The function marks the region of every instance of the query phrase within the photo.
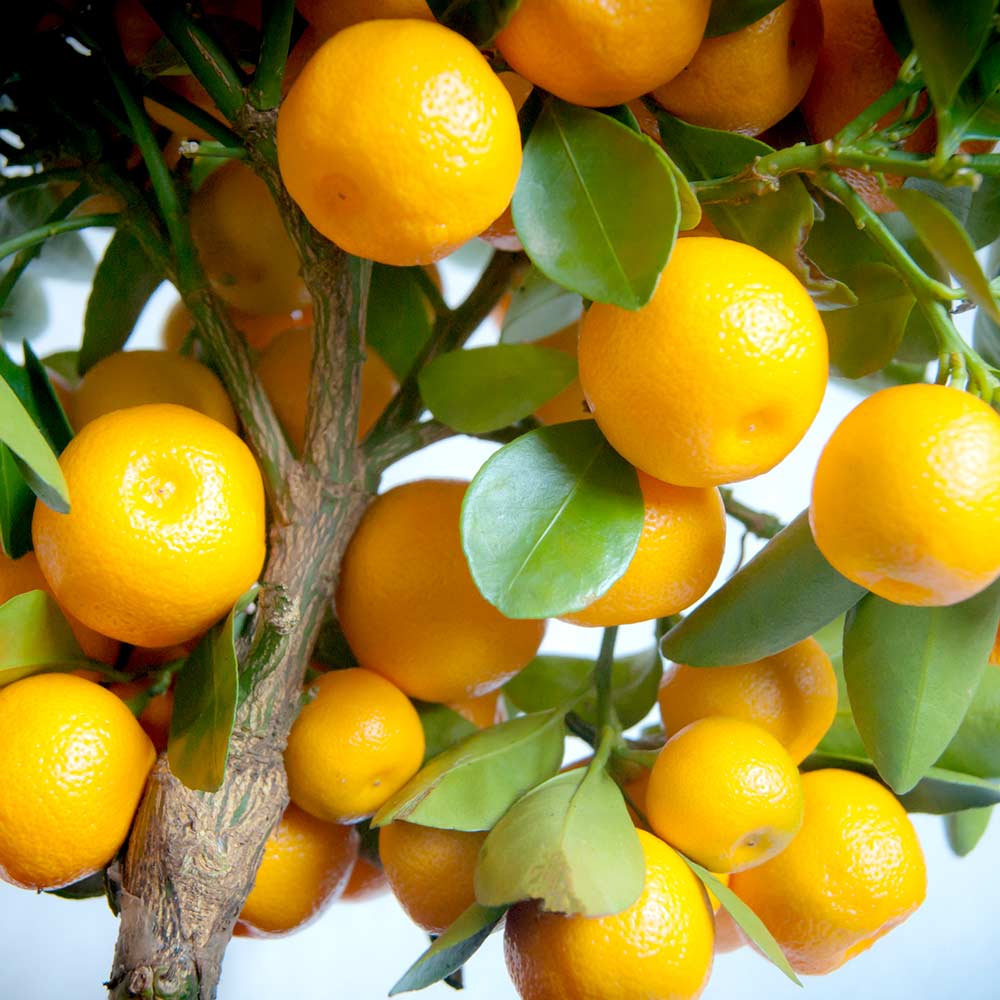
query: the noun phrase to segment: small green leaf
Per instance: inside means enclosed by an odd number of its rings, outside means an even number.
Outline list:
[[[763,922],[745,902],[709,871],[683,855],[680,855],[703,884],[716,898],[758,950],[793,982],[799,986],[803,985],[794,972],[784,953]]]
[[[424,764],[451,747],[479,731],[474,724],[446,705],[433,703],[415,702],[424,732],[425,740]]]
[[[194,650],[177,676],[174,693],[174,705],[167,751],[171,772],[190,789],[211,792],[218,790],[224,779],[230,739],[235,718],[240,679],[235,644],[245,623],[248,608],[255,598],[259,588],[256,584],[241,597],[225,620],[211,629]]]
[[[987,830],[993,811],[993,806],[976,809],[971,809],[945,816],[947,839],[952,850],[958,857],[965,857],[973,851]]]
[[[389,991],[391,997],[401,993],[423,989],[446,978],[463,966],[498,925],[506,912],[507,907],[486,907],[474,903],[442,934],[428,948]]]
[[[936,763],[939,767],[984,778],[1000,778],[1000,667],[989,665],[985,670],[959,729],[945,751]]]
[[[443,353],[422,370],[419,377],[420,392],[425,403],[436,418],[459,432],[475,434],[498,430],[530,415],[541,405],[567,387],[577,375],[576,359],[563,352],[530,344],[501,344]]]
[[[521,0],[427,0],[428,5],[438,21],[472,41],[479,48],[486,48],[507,23]]]
[[[106,871],[101,870],[76,882],[58,889],[44,890],[48,894],[70,900],[78,900],[103,897],[107,895]]]
[[[741,29],[761,19],[781,4],[784,0],[713,0],[705,33],[706,38],[727,34]]]
[[[498,906],[528,899],[539,899],[545,911],[598,916],[623,912],[638,899],[644,883],[645,865],[641,846],[619,788],[596,757],[589,768],[562,773],[529,792],[495,825],[482,846],[475,876],[476,900],[485,905]]]
[[[45,369],[26,341],[23,346],[24,356],[24,367],[29,379],[32,395],[42,428],[57,453],[61,453],[73,436],[73,431],[60,402],[56,395]]]
[[[33,271],[22,276],[12,290],[0,310],[0,338],[7,341],[29,340],[41,336],[51,323],[51,313],[44,283]]]
[[[31,527],[32,513],[36,498],[25,481],[13,453],[0,442],[0,546],[7,557],[17,559],[32,549]]]
[[[366,341],[400,379],[406,377],[431,334],[433,314],[415,267],[394,267],[377,263],[372,266],[366,317]]]
[[[577,421],[529,432],[497,452],[482,466],[465,495],[461,523],[463,545],[474,580],[486,599],[511,618],[544,618],[582,609],[600,596],[627,570],[642,532],[644,508],[635,470],[610,447],[593,421]]]
[[[569,291],[547,278],[536,268],[532,268],[522,283],[512,291],[511,303],[505,317],[501,333],[501,342],[513,344],[537,341],[563,329],[578,321],[583,313],[583,299],[578,293]]]
[[[816,547],[808,521],[808,512],[803,512],[770,542],[761,552],[682,622],[663,637],[661,649],[664,656],[682,664],[708,667],[751,662],[782,650],[811,635],[857,603],[866,592],[833,569]]]
[[[995,585],[975,597],[948,607],[914,607],[895,604],[869,594],[848,615],[844,639],[844,668],[853,716],[867,750],[887,784],[899,794],[911,790],[942,754],[958,730],[982,676],[995,637],[1000,610],[1000,585]]]
[[[0,687],[37,673],[70,670],[91,665],[81,650],[68,623],[55,601],[45,591],[36,590],[15,596],[0,606]]]
[[[512,209],[516,231],[533,263],[552,280],[589,298],[635,310],[648,301],[671,252],[678,229],[680,210],[674,176],[653,142],[602,113],[549,99],[543,108],[526,144],[521,174],[514,194]]]
[[[81,375],[103,358],[122,349],[130,337],[140,313],[164,276],[149,258],[138,239],[125,229],[120,229],[112,238],[95,273],[84,319],[84,334],[79,355],[79,371]]]
[[[374,826],[382,826],[399,819],[428,826],[469,831],[488,830],[523,793],[557,772],[562,759],[564,734],[563,714],[560,710],[520,717],[476,733],[437,756],[383,805],[372,821]]]
[[[41,359],[44,367],[54,372],[63,378],[73,389],[78,386],[80,379],[78,364],[78,351],[70,350],[52,353]]]

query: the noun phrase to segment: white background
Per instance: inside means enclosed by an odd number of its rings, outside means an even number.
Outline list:
[[[846,996],[861,1000],[913,1000],[918,997],[996,1000],[1000,993],[1000,821],[994,823],[974,853],[962,862],[949,853],[938,817],[917,816],[913,818],[926,853],[929,878],[927,903],[904,925],[830,977],[806,979],[804,993],[749,949],[718,957],[705,1000],[821,1000]],[[364,904],[336,904],[300,933],[274,941],[234,940],[228,949],[219,1000],[282,1000],[287,997],[340,1000],[378,1000],[426,946],[426,936],[409,922],[390,895]],[[118,924],[102,900],[68,901],[0,885],[0,1000],[99,1000],[106,996],[101,984],[108,974]],[[740,499],[789,520],[807,504],[811,476],[820,448],[838,421],[858,400],[851,392],[833,384],[818,419],[802,444],[774,472],[739,487]],[[471,476],[492,449],[481,442],[459,439],[442,443],[397,465],[387,476],[385,486],[430,475]],[[51,319],[48,331],[32,345],[39,355],[78,346],[87,286],[54,280],[48,283]],[[515,1000],[503,967],[501,934],[494,935],[466,967],[466,996],[471,1000]],[[551,624],[543,649],[552,652],[596,652],[599,632]],[[172,289],[163,286],[146,309],[131,346],[157,346],[164,313],[176,296]],[[622,629],[618,649],[623,652],[644,647],[649,635],[644,626]],[[468,285],[468,273],[455,269],[445,272],[446,290],[452,301]],[[429,999],[453,996],[455,992],[440,984],[424,992]],[[731,529],[728,561],[733,558],[739,531]],[[496,332],[486,328],[479,337],[486,340]]]

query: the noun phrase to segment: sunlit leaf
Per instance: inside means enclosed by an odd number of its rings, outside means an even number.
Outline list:
[[[53,599],[43,591],[36,590],[15,596],[0,606],[0,687],[36,673],[69,670],[90,665],[80,648],[66,619]]]
[[[583,312],[583,300],[578,293],[569,291],[547,278],[535,268],[531,268],[524,280],[511,294],[511,303],[506,313],[501,333],[501,343],[533,342],[559,331],[579,320]]]

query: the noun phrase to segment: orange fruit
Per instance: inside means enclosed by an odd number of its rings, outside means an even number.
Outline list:
[[[332,0],[296,0],[296,7],[311,25],[327,37],[355,24],[376,19],[414,19],[433,20],[433,15],[424,0]]]
[[[363,853],[359,855],[349,880],[340,898],[341,902],[360,902],[377,897],[388,889],[388,882],[382,868],[370,861]]]
[[[688,63],[702,41],[711,4],[709,0],[690,0],[684,3],[661,0],[646,2],[629,0],[611,5],[597,0],[522,0],[505,28],[498,34],[495,43],[506,61],[526,80],[572,103],[595,107],[609,106],[632,100],[673,78]]]
[[[613,997],[617,1000],[633,1000],[698,998],[704,990],[711,971],[713,952],[713,920],[702,885],[681,857],[673,849],[649,833],[637,831],[647,864],[643,892],[635,903],[620,914],[594,918],[543,912],[535,902],[518,903],[507,913],[504,944],[507,969],[521,1000],[596,1000]]]
[[[636,551],[624,574],[602,596],[582,610],[562,616],[565,621],[587,626],[610,626],[646,621],[676,613],[688,607],[705,594],[718,572],[724,552],[726,525],[722,498],[715,487],[692,488],[671,485],[639,472],[639,479],[645,507],[643,528]]]
[[[19,595],[35,590],[42,590],[54,598],[52,591],[40,568],[35,553],[30,552],[14,561],[0,551],[0,605]],[[119,650],[119,642],[102,634],[87,626],[67,612],[61,609],[82,651],[87,658],[110,665],[114,664]]]
[[[379,832],[379,854],[391,889],[410,919],[429,933],[441,934],[475,901],[474,872],[480,849],[488,833],[439,829],[398,821],[381,828]]]
[[[233,307],[229,308],[230,319],[253,350],[263,350],[277,336],[287,330],[300,327],[311,327],[313,314],[311,306],[305,305],[284,313],[270,314],[256,314],[243,312]],[[182,301],[178,300],[167,314],[161,336],[164,350],[179,351],[195,325],[192,315]]]
[[[704,40],[691,61],[676,77],[654,91],[655,99],[672,113],[693,124],[755,136],[788,115],[803,97],[812,77],[823,38],[823,17],[819,0],[786,0],[761,18],[737,31]]]
[[[192,197],[190,209],[191,231],[203,266],[215,290],[226,303],[245,312],[256,314],[281,314],[310,305],[310,298],[300,275],[300,264],[296,250],[284,227],[277,207],[265,183],[243,164],[233,159],[212,172]]]
[[[239,923],[248,937],[276,937],[301,929],[343,892],[358,857],[359,836],[353,827],[320,821],[291,803],[267,841],[253,887],[240,913]]]
[[[158,753],[166,750],[168,742],[174,701],[173,691],[167,690],[150,698],[137,716],[138,722],[149,738],[154,748]],[[152,684],[152,679],[141,679],[123,683],[114,683],[107,686],[109,690],[126,703],[139,696]]]
[[[596,421],[612,445],[637,468],[665,482],[686,486],[709,486],[751,478],[772,468],[799,442],[818,411],[828,376],[828,351],[824,324],[804,288],[786,267],[751,246],[721,238],[693,237],[678,241],[651,300],[636,312],[597,302],[584,317],[579,347],[580,380]]]
[[[442,258],[487,227],[504,209],[512,195],[521,165],[520,133],[511,97],[481,54],[468,40],[435,22],[420,20],[380,20],[356,24],[337,33],[306,64],[281,107],[277,135],[279,166],[290,195],[320,232],[352,254],[395,265],[426,264]]]
[[[925,606],[950,605],[977,594],[1000,575],[1000,437],[1000,417],[988,404],[966,392],[944,386],[917,384],[882,389],[862,402],[836,428],[820,456],[813,483],[810,522],[819,550],[842,575],[894,603]]]
[[[806,815],[800,833],[781,854],[757,868],[734,875],[730,886],[764,922],[798,973],[828,974],[862,952],[918,909],[926,893],[926,872],[921,848],[912,824],[898,800],[880,784],[860,774],[832,769],[811,772],[802,777]]]
[[[472,578],[461,545],[459,522],[467,482],[428,479],[399,486],[376,498],[366,512],[344,555],[336,601],[337,613],[345,635],[360,664],[387,677],[413,698],[451,703],[482,695],[499,687],[534,657],[545,630],[543,621],[507,619],[481,596]]]
[[[304,446],[308,403],[308,393],[313,357],[313,332],[311,326],[284,330],[264,348],[257,365],[258,374],[280,422],[296,451],[301,452]],[[361,373],[361,394],[358,428],[358,440],[363,439],[382,413],[399,387],[395,376],[386,363],[368,346]]]
[[[33,539],[38,561],[57,601],[89,627],[125,642],[152,647],[181,643],[201,634],[225,614],[258,577],[265,555],[264,492],[259,470],[248,448],[234,433],[208,417],[187,408],[168,404],[152,404],[109,413],[87,425],[64,450],[59,461],[73,501],[70,514],[58,514],[39,501],[33,517]]]
[[[746,943],[746,939],[740,927],[726,909],[718,908],[715,913],[715,954],[725,954],[739,949]]]
[[[993,648],[989,658],[989,663],[995,665],[1000,665],[1000,626],[998,629]]]
[[[213,136],[203,128],[193,124],[180,113],[151,97],[143,97],[143,104],[145,111],[153,121],[162,126],[178,137],[202,142],[215,141]],[[159,77],[159,81],[162,85],[210,115],[221,123],[225,123],[225,118],[202,84],[193,75],[183,74]]]
[[[195,359],[171,351],[134,350],[116,352],[106,357],[86,372],[72,398],[72,422],[77,432],[97,418],[114,411],[150,403],[171,403],[198,411],[217,421],[233,431],[238,429],[237,419],[228,395],[216,375]]]
[[[370,816],[411,778],[421,766],[425,744],[419,715],[400,689],[373,672],[355,668],[325,672],[312,683],[307,691],[314,696],[301,710],[291,729],[284,757],[290,797],[301,808],[327,822],[350,823]]]
[[[507,717],[500,699],[500,690],[495,690],[484,695],[454,703],[449,707],[467,720],[481,729],[485,729],[504,721]]]
[[[14,885],[40,890],[68,885],[102,869],[111,861],[126,837],[155,757],[152,745],[124,703],[97,684],[67,674],[55,673],[27,677],[0,690],[0,772],[5,776],[0,793],[0,877]]]
[[[696,720],[713,716],[739,718],[763,727],[782,744],[796,765],[814,750],[833,722],[837,709],[838,690],[837,679],[829,658],[817,641],[808,638],[783,651],[751,663],[707,668],[674,665],[664,674],[658,698],[664,730],[668,738]]]
[[[759,865],[784,850],[801,827],[803,810],[801,780],[795,764],[780,743],[762,727],[738,718],[712,717],[698,720],[671,737],[658,755],[650,776],[647,797],[647,816],[654,832],[677,849],[713,872],[734,872]]]
[[[536,410],[534,415],[542,424],[551,425],[583,419],[591,417],[578,376],[570,384],[558,394],[544,403]],[[575,322],[569,326],[535,342],[540,347],[544,347],[559,351],[574,358],[577,357],[580,322]]]

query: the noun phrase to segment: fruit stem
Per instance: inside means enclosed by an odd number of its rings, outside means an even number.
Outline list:
[[[263,19],[261,43],[257,66],[248,91],[248,98],[251,105],[258,110],[267,111],[277,107],[281,101],[283,77],[288,55],[295,8],[294,0],[263,0]]]
[[[0,243],[0,260],[19,252],[33,247],[57,235],[92,227],[117,227],[121,220],[121,213],[101,213],[74,217],[46,223],[41,226],[22,232]]]
[[[598,731],[602,733],[602,745],[604,741],[604,731],[609,728],[618,731],[612,696],[612,672],[618,627],[612,626],[604,629],[599,654],[594,671],[594,680],[596,695],[596,721]]]
[[[771,539],[784,528],[783,522],[773,514],[758,511],[744,504],[735,498],[732,490],[728,488],[721,488],[720,490],[727,515],[740,522],[749,532],[762,539]]]

